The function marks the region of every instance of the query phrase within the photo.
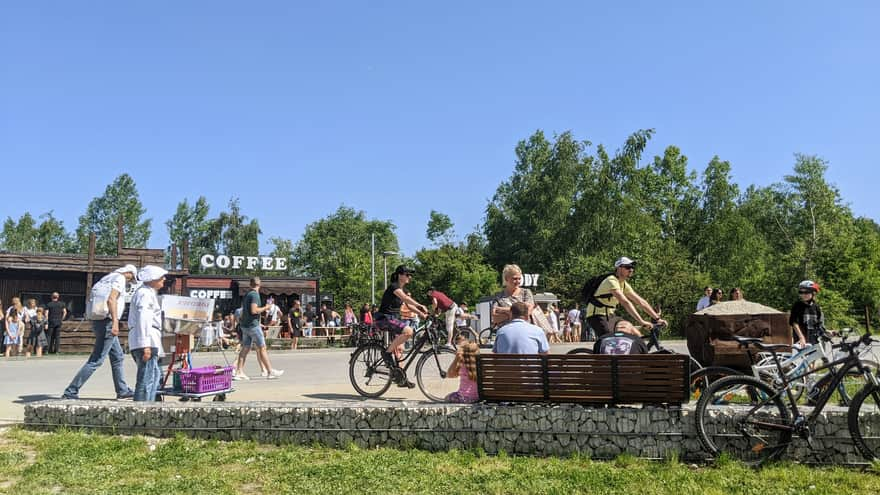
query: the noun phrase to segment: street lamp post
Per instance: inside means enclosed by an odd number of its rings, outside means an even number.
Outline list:
[[[399,252],[391,251],[383,251],[382,255],[383,257],[383,261],[384,283],[385,288],[388,286],[387,277],[387,256],[397,255],[401,254]]]

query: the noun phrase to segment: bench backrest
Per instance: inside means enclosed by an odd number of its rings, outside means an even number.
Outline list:
[[[563,402],[605,404],[640,403],[663,404],[688,402],[690,396],[689,383],[690,363],[687,355],[675,354],[606,355],[577,354],[573,355],[546,355],[482,354],[477,358],[479,399],[487,401]]]

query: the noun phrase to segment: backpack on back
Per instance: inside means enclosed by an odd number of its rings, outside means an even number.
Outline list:
[[[596,292],[603,281],[609,277],[615,274],[615,271],[590,278],[584,285],[581,292],[582,298],[585,303],[590,304],[597,308],[612,308],[613,306],[606,305],[597,299]]]

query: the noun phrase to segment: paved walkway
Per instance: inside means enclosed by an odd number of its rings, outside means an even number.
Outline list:
[[[364,401],[353,389],[348,379],[348,359],[352,349],[335,348],[291,351],[269,351],[274,368],[285,369],[285,374],[278,380],[261,379],[255,353],[251,352],[247,359],[246,372],[253,380],[232,382],[236,391],[228,395],[227,401],[321,401],[330,400],[357,403]],[[58,398],[86,359],[86,355],[71,356],[48,356],[41,358],[14,357],[9,360],[0,357],[0,395],[0,420],[23,420],[25,403],[52,398]],[[80,391],[80,397],[84,399],[115,399],[109,363],[105,362]],[[392,386],[382,399],[393,401],[425,401],[419,389],[404,389]],[[221,352],[193,353],[193,366],[227,364]],[[135,364],[128,355],[125,362],[126,379],[133,388],[135,380]],[[687,352],[685,341],[664,341],[664,346],[679,352]],[[584,344],[553,344],[552,353],[562,353]],[[235,353],[227,352],[225,356],[230,364],[234,364]]]

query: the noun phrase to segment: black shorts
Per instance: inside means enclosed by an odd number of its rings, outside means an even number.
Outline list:
[[[590,328],[592,328],[596,335],[597,340],[607,334],[613,333],[615,325],[620,318],[612,314],[607,316],[596,315],[588,317],[586,321]]]

